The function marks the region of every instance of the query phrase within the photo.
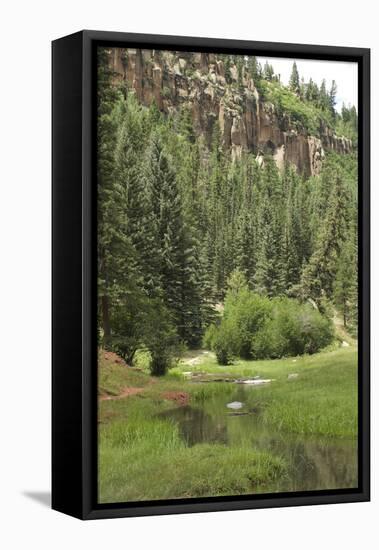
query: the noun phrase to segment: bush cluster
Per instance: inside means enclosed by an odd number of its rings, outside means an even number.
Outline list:
[[[129,297],[128,307],[122,306],[113,309],[112,320],[113,334],[104,344],[106,348],[119,354],[129,365],[133,364],[137,350],[144,350],[148,352],[149,358],[149,368],[152,375],[157,376],[164,375],[168,369],[176,365],[177,359],[183,351],[184,346],[179,338],[173,322],[172,315],[160,299],[137,299],[136,295]]]
[[[206,332],[204,339],[204,344],[215,352],[219,364],[228,365],[234,357],[239,357],[245,359],[271,359],[304,354],[313,354],[331,343],[334,335],[333,326],[330,320],[308,303],[301,303],[296,300],[284,297],[271,299],[254,293],[245,288],[234,294],[228,294],[225,303],[224,316],[218,325],[211,325]]]

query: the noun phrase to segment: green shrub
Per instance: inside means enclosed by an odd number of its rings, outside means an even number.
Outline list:
[[[127,364],[132,365],[136,351],[141,345],[144,339],[146,330],[146,318],[148,314],[148,306],[147,302],[139,292],[135,290],[128,298],[125,302],[114,307],[111,313],[112,336],[104,343],[106,348],[115,352],[123,358]]]
[[[294,93],[280,83],[271,81],[261,80],[259,84],[259,92],[266,100],[274,105],[279,118],[285,114],[289,116],[292,123],[300,129],[305,128],[310,134],[317,135],[319,132],[320,122],[330,127],[334,126],[333,119],[329,113],[316,106],[314,102],[302,100]]]
[[[233,338],[234,334],[228,322],[223,322],[220,326],[212,325],[207,329],[203,340],[205,347],[212,349],[215,353],[217,360],[220,365],[227,365],[231,363],[234,355],[233,350],[234,347],[233,342]]]
[[[237,293],[228,294],[226,298],[224,316],[219,326],[213,325],[209,327],[205,336],[204,344],[215,352],[219,364],[226,365],[236,356],[246,359],[256,359],[277,358],[315,353],[330,344],[334,336],[332,322],[308,303],[302,304],[291,298],[278,298],[270,299],[256,294],[244,288]]]
[[[226,340],[235,354],[245,359],[249,359],[252,357],[251,350],[251,337],[262,329],[271,315],[272,305],[269,299],[254,293],[245,288],[232,297],[228,295],[226,300],[224,317],[227,328],[227,336]]]
[[[151,308],[146,322],[145,345],[150,353],[150,361],[149,368],[152,375],[157,376],[161,376],[165,374],[167,370],[176,364],[183,347],[180,342],[169,311],[158,298],[157,300],[151,300]]]
[[[272,315],[261,331],[252,336],[252,356],[257,359],[272,358],[301,355],[305,353],[312,354],[329,345],[334,337],[332,322],[308,303],[301,304],[294,300],[288,298],[272,299]]]

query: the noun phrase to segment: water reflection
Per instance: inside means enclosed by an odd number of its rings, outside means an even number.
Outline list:
[[[167,411],[161,415],[178,423],[181,435],[188,445],[192,446],[198,443],[218,443],[227,444],[229,440],[227,430],[227,425],[224,418],[219,418],[215,419],[201,408],[195,408],[188,406],[185,406]]]
[[[239,387],[232,397],[219,396],[211,398],[201,406],[185,406],[166,411],[162,416],[170,419],[178,424],[181,435],[188,445],[192,446],[201,443],[219,443],[233,446],[250,445],[256,449],[270,452],[285,459],[289,465],[288,475],[262,488],[258,492],[279,492],[347,488],[357,487],[357,443],[355,439],[334,439],[323,437],[310,437],[279,432],[273,427],[263,423],[259,411],[249,409],[246,405],[242,410],[244,414],[235,414],[226,407],[227,402],[236,400],[244,402],[245,392],[256,389]]]

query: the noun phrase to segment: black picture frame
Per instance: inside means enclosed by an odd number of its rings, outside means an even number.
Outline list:
[[[52,362],[52,508],[81,519],[90,519],[259,508],[368,501],[370,497],[370,196],[370,50],[359,48],[152,35],[84,30],[52,42],[52,145],[53,221]],[[279,57],[357,62],[359,89],[359,311],[359,488],[349,489],[249,496],[198,498],[118,504],[98,504],[96,494],[97,478],[97,398],[96,337],[96,185],[95,180],[96,158],[96,64],[95,47],[105,44],[115,46],[261,55]]]

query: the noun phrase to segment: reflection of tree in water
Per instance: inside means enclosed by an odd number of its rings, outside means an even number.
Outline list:
[[[207,409],[188,406],[172,409],[160,415],[177,423],[182,437],[190,446],[200,443],[220,443],[238,447],[247,445],[257,450],[269,452],[286,460],[289,466],[288,474],[264,487],[264,492],[280,492],[305,491],[356,487],[358,478],[357,457],[357,443],[352,440],[336,440],[320,437],[309,437],[279,432],[263,422],[259,414],[252,413],[245,416],[230,415],[226,408],[225,397],[211,400],[206,404]]]
[[[214,419],[210,414],[206,413],[203,409],[193,408],[189,406],[184,406],[167,412],[162,414],[163,417],[168,417],[178,423],[180,432],[184,440],[191,446],[200,443],[227,443],[227,434],[226,423],[220,421],[220,418]]]
[[[349,442],[327,442],[315,439],[307,441],[291,440],[272,439],[270,446],[272,451],[285,457],[290,465],[290,470],[287,480],[281,480],[285,487],[281,486],[277,490],[297,491],[329,489],[356,487],[358,482],[357,455],[356,445]]]
[[[309,443],[304,446],[308,456],[312,458],[317,474],[317,488],[340,488],[353,487],[357,486],[357,453],[356,446],[342,443],[326,444]]]

